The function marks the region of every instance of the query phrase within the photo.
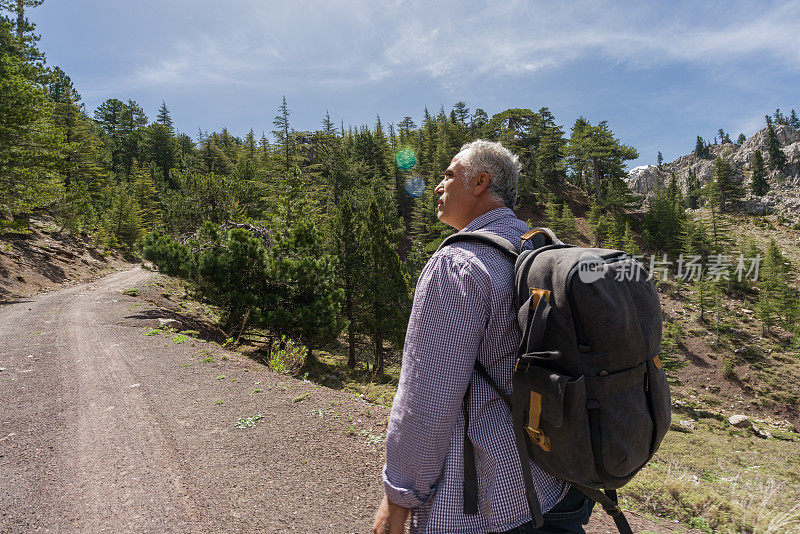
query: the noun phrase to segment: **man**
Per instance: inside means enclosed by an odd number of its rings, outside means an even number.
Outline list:
[[[386,464],[383,471],[385,495],[376,514],[373,533],[402,533],[411,509],[411,532],[469,533],[506,532],[581,532],[594,504],[564,482],[532,465],[534,484],[545,519],[545,525],[537,531],[532,525],[508,408],[487,382],[473,373],[476,357],[500,386],[510,391],[513,362],[520,337],[512,304],[513,286],[513,265],[501,253],[484,244],[461,241],[434,253],[419,277],[406,337],[400,379],[389,422],[386,441]],[[434,192],[438,195],[438,219],[460,231],[489,231],[518,244],[521,235],[530,229],[511,211],[516,202],[519,174],[518,158],[500,144],[479,140],[466,144],[454,158]],[[475,450],[479,489],[478,514],[465,514],[463,501],[464,395],[470,382],[468,436]]]

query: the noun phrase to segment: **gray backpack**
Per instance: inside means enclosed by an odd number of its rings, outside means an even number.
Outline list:
[[[624,485],[650,460],[670,426],[670,396],[666,376],[659,358],[662,318],[659,297],[642,264],[623,251],[555,244],[555,235],[548,229],[536,228],[522,236],[520,250],[529,239],[535,247],[518,254],[514,245],[504,238],[485,232],[456,233],[445,239],[440,248],[459,241],[477,241],[497,249],[515,263],[514,303],[522,335],[515,364],[510,395],[497,385],[479,361],[474,370],[493,387],[510,408],[528,502],[535,525],[539,528],[544,520],[533,484],[529,459],[548,472],[568,482],[594,500],[601,503],[624,534],[632,531],[617,504],[616,490]],[[474,514],[478,512],[477,479],[473,447],[465,432],[464,455],[465,460],[464,513]]]

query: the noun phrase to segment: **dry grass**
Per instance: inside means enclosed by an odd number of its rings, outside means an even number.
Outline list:
[[[725,422],[710,417],[697,419],[694,432],[669,432],[654,460],[621,492],[627,505],[664,518],[673,519],[707,532],[767,532],[782,533],[797,532],[800,520],[800,473],[800,449],[797,437],[790,441],[757,438],[752,432],[731,427]],[[676,414],[674,419],[687,418],[686,414]]]

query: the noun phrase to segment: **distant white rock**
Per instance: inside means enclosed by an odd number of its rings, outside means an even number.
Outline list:
[[[635,167],[628,172],[629,177],[634,177],[645,170],[655,166],[653,165],[643,165]]]
[[[628,173],[628,184],[631,190],[635,192],[645,194],[653,190],[658,184],[663,182],[663,178],[656,165],[642,165],[631,169]]]

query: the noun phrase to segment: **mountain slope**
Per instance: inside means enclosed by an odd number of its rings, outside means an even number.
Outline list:
[[[690,153],[660,167],[653,165],[637,167],[630,172],[628,178],[630,188],[636,193],[648,195],[658,187],[665,186],[674,174],[680,187],[685,193],[690,172],[695,172],[701,186],[710,182],[713,177],[714,159],[718,156],[732,164],[738,176],[744,183],[748,192],[743,207],[746,212],[753,214],[778,213],[796,223],[800,223],[800,132],[791,126],[779,124],[773,126],[776,136],[787,159],[787,164],[782,171],[774,170],[769,171],[770,191],[762,197],[757,197],[750,193],[750,183],[752,179],[751,165],[755,151],[760,150],[766,162],[768,151],[767,147],[768,131],[767,127],[758,131],[741,145],[730,143],[719,144],[710,146],[710,156],[706,158],[698,158],[694,153]]]

